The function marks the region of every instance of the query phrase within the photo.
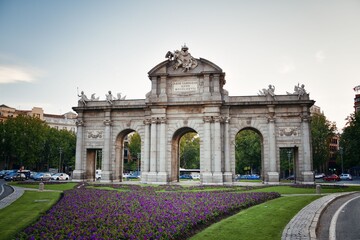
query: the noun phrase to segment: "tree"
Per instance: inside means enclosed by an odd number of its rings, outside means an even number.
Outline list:
[[[360,137],[359,139],[360,133],[360,112],[348,116],[348,120],[346,126],[343,130],[343,132],[341,135],[340,146],[342,147],[343,151],[343,159],[344,169],[348,169],[354,166],[360,166]]]
[[[74,166],[75,158],[76,137],[74,133],[63,130],[60,131],[50,127],[43,121],[38,118],[20,115],[19,117],[9,119],[0,124],[0,152],[1,162],[4,162],[4,168],[19,168],[23,166],[27,169],[36,170],[48,170],[49,167],[53,167],[58,168],[60,161],[60,156],[59,147],[62,147],[62,166]]]
[[[261,139],[259,134],[252,130],[243,130],[237,134],[235,139],[236,143],[236,150],[235,154],[236,162],[236,173],[242,174],[247,173],[255,171],[259,173],[261,172]]]
[[[200,167],[200,138],[199,138],[197,133],[193,132],[190,132],[185,134],[181,137],[179,146],[180,150],[180,167],[187,169],[199,169]]]
[[[326,117],[322,114],[315,114],[312,116],[311,127],[312,140],[313,160],[313,166],[315,171],[320,172],[326,172],[327,166],[328,161],[330,157],[330,150],[329,146],[330,144],[331,138],[335,135],[336,127],[335,123],[332,123],[326,119]]]
[[[127,170],[135,171],[140,168],[140,159],[138,159],[138,156],[140,156],[141,150],[141,140],[140,135],[136,132],[134,132],[131,136],[129,133],[129,139],[128,148],[129,152],[128,157],[128,163],[124,164],[124,170],[129,171]],[[138,161],[133,161],[133,159],[134,158]]]

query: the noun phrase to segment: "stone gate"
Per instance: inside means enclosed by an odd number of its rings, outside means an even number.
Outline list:
[[[145,99],[135,100],[128,100],[121,96],[113,97],[110,90],[105,99],[100,100],[93,95],[90,99],[82,92],[78,106],[73,108],[78,113],[77,128],[76,163],[72,178],[76,181],[85,180],[94,180],[96,150],[102,150],[102,182],[122,181],[123,167],[123,147],[125,138],[130,132],[137,131],[141,138],[141,181],[145,183],[162,183],[177,182],[179,178],[179,142],[181,137],[188,132],[196,132],[200,138],[200,176],[202,184],[232,184],[235,176],[235,138],[237,133],[244,129],[251,129],[260,134],[262,141],[262,168],[261,177],[265,183],[278,183],[280,168],[280,148],[291,148],[294,155],[296,181],[300,183],[313,183],[312,158],[309,109],[314,103],[304,89],[304,85],[295,87],[293,92],[282,95],[275,95],[275,87],[271,85],[254,96],[229,96],[225,88],[225,74],[220,67],[205,59],[192,57],[185,45],[181,50],[166,53],[166,59],[149,71],[148,76],[151,82],[151,91],[147,93]]]

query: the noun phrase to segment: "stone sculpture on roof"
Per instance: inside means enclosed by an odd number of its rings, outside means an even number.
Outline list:
[[[178,68],[182,68],[183,72],[186,72],[197,67],[198,64],[196,59],[192,57],[190,53],[188,52],[188,48],[185,44],[183,47],[182,45],[181,51],[177,50],[176,49],[173,53],[169,51],[168,51],[165,57],[169,59],[170,61],[174,61],[174,65],[173,66],[174,70],[177,70]]]

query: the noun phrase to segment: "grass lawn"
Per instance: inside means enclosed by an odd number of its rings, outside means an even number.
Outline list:
[[[225,239],[229,240],[234,239],[268,240],[276,240],[280,239],[284,228],[294,215],[298,212],[305,206],[321,196],[293,196],[291,197],[283,197],[269,201],[242,211],[237,214],[212,225],[191,238],[191,240],[214,239],[214,240]]]
[[[40,216],[42,214],[52,207],[52,205],[56,203],[61,196],[61,192],[51,192],[29,191],[25,191],[24,195],[9,206],[5,208],[0,210],[0,238],[5,240],[12,239],[14,235],[33,222],[37,220]]]
[[[44,182],[44,189],[47,190],[55,190],[62,191],[74,188],[78,183],[68,182],[70,183],[62,183],[52,184],[48,182]],[[22,187],[26,188],[39,189],[39,183],[33,184],[35,183],[26,183],[16,182],[12,182],[8,184],[14,186]]]
[[[249,191],[256,192],[277,192],[281,194],[315,194],[317,189],[313,188],[303,188],[288,186],[268,186],[270,187],[266,187],[252,190]],[[322,185],[321,193],[328,193],[345,192],[360,191],[360,186],[350,186],[342,188],[341,187],[327,186]]]

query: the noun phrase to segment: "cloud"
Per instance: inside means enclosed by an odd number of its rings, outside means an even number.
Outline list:
[[[279,69],[279,73],[284,74],[286,74],[294,71],[295,69],[295,67],[293,63],[282,63],[281,67]]]
[[[322,63],[326,57],[325,56],[323,51],[320,50],[316,52],[315,57],[316,61],[320,63]]]
[[[41,73],[37,70],[18,66],[4,65],[0,65],[0,84],[4,84],[18,82],[32,82],[36,80],[36,79],[40,74]]]

